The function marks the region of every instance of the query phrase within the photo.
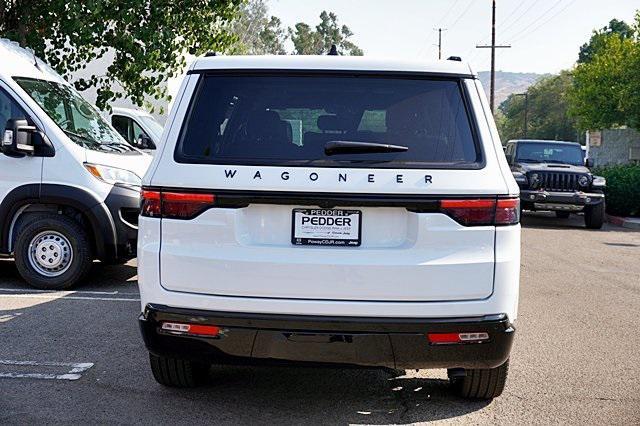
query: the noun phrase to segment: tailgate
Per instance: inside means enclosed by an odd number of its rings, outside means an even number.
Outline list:
[[[343,206],[337,198],[331,209],[360,213],[359,246],[296,245],[292,240],[295,231],[294,210],[311,208],[303,199],[289,199],[287,204],[275,204],[278,200],[259,200],[238,206],[238,199],[232,200],[230,207],[210,208],[192,220],[162,219],[161,277],[163,288],[190,293],[245,297],[365,301],[452,301],[479,299],[490,296],[493,286],[495,226],[464,227],[443,213],[429,211],[428,205],[419,209],[396,206],[370,205],[362,200],[343,199]]]

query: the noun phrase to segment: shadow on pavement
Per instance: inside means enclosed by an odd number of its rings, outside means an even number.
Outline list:
[[[425,422],[453,418],[482,409],[490,403],[486,401],[470,401],[455,397],[449,387],[448,380],[402,376],[398,377],[385,370],[359,369],[280,367],[213,367],[210,373],[209,384],[199,389],[187,391],[191,398],[195,392],[199,398],[219,398],[224,394],[232,393],[236,398],[251,400],[251,409],[257,417],[262,413],[287,413],[284,417],[290,419],[293,424],[309,420],[314,423],[383,424]],[[164,390],[180,394],[184,391]]]
[[[526,228],[539,228],[564,230],[573,229],[580,229],[586,232],[604,232],[614,230],[625,230],[622,228],[605,223],[602,229],[598,230],[586,229],[584,222],[584,216],[581,214],[571,214],[570,217],[565,219],[557,218],[553,212],[531,212],[527,211],[522,213],[521,221],[521,225]]]
[[[44,300],[29,298],[20,299],[0,297],[0,316],[7,319],[0,323],[0,360],[73,363],[94,363],[77,381],[0,378],[1,409],[0,423],[114,423],[172,423],[191,424],[210,423],[233,424],[335,424],[356,423],[377,424],[421,422],[458,417],[485,408],[489,402],[463,400],[453,395],[442,371],[421,372],[418,378],[414,372],[409,373],[378,370],[334,368],[217,366],[211,369],[207,383],[196,389],[172,389],[163,387],[154,381],[136,319],[140,308],[138,302],[108,300],[103,297],[92,301],[87,291],[83,300],[68,299],[74,294],[59,293],[59,297]],[[116,272],[105,266],[104,275],[131,275],[128,266]],[[3,273],[12,267],[2,264]]]

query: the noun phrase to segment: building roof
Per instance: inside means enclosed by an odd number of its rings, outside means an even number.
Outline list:
[[[445,60],[433,62],[405,60],[364,56],[337,56],[325,55],[321,56],[303,55],[244,56],[222,56],[199,57],[191,66],[191,71],[213,70],[217,69],[282,70],[346,71],[389,72],[407,72],[468,77],[477,77],[467,63],[457,61]]]
[[[21,77],[34,78],[54,81],[67,84],[65,80],[48,65],[34,54],[32,51],[20,47],[18,43],[5,39],[0,39],[0,57],[2,60],[0,63],[0,76],[6,78]]]

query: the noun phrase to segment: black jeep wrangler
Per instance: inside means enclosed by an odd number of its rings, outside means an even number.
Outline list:
[[[579,143],[541,140],[510,140],[505,147],[505,155],[521,191],[521,206],[522,210],[541,211],[554,211],[558,218],[568,218],[570,214],[584,211],[585,224],[587,228],[598,229],[602,227],[605,215],[605,197],[603,192],[606,182],[604,178],[592,175],[588,167],[593,167],[589,158],[585,161],[583,151]]]

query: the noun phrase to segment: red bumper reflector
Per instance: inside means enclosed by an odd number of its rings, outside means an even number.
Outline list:
[[[162,330],[177,334],[185,334],[197,336],[216,336],[220,334],[220,327],[211,325],[191,324],[179,323],[165,322],[161,326]]]
[[[459,338],[458,333],[430,333],[427,335],[429,343],[436,344],[445,344],[458,343],[460,342]]]
[[[440,344],[475,343],[483,342],[489,340],[489,335],[485,332],[465,332],[463,333],[428,333],[427,336],[429,343],[437,345]]]

